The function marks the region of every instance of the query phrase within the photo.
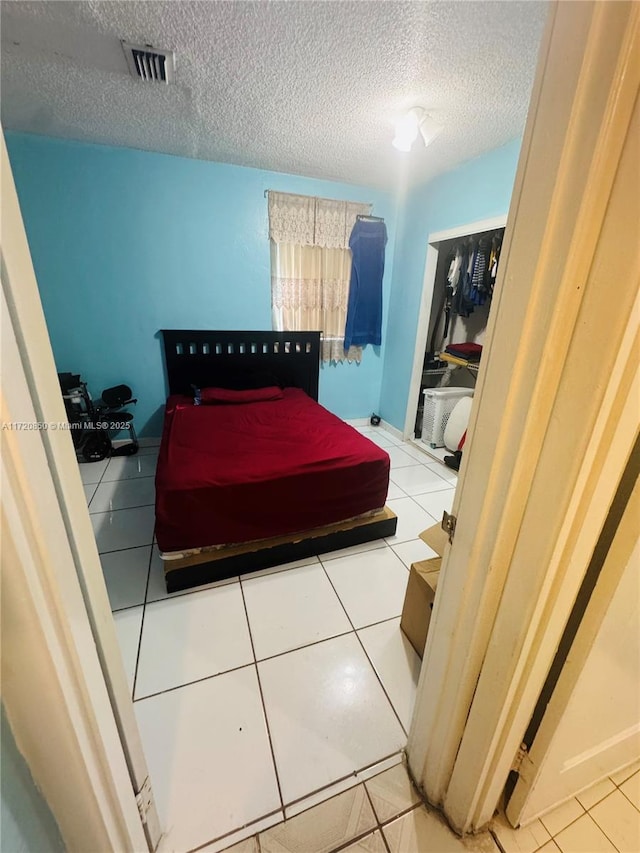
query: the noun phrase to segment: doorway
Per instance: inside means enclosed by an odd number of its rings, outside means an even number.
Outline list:
[[[447,262],[448,255],[457,243],[467,238],[498,232],[503,233],[508,218],[506,214],[460,225],[454,228],[432,233],[427,238],[428,245],[411,379],[404,428],[404,438],[433,459],[442,462],[448,451],[441,446],[432,447],[430,441],[422,441],[420,415],[424,389],[454,385],[474,388],[477,366],[473,364],[465,366],[429,359],[438,344],[438,349],[444,349],[443,338],[454,341],[454,333],[458,331],[466,337],[479,343],[483,340],[491,304],[490,299],[468,322],[454,314],[444,336],[444,318],[441,309],[448,267]]]
[[[502,437],[499,454],[478,454],[474,471],[467,471],[468,502],[461,510],[468,528],[473,519],[473,507],[480,507],[482,503],[478,498],[481,489],[486,498],[483,507],[484,529],[473,543],[473,553],[467,554],[461,546],[455,560],[450,559],[445,580],[448,588],[441,594],[439,607],[441,622],[451,628],[443,639],[455,638],[457,648],[472,654],[454,654],[446,648],[441,656],[433,641],[426,652],[436,664],[442,661],[442,678],[434,666],[429,673],[428,689],[421,690],[416,718],[422,725],[415,727],[409,749],[414,751],[413,762],[414,772],[432,801],[442,803],[447,795],[445,806],[448,816],[461,828],[477,828],[492,811],[499,794],[495,792],[515,750],[514,744],[523,728],[521,716],[531,705],[531,696],[539,691],[538,673],[550,657],[546,646],[553,645],[558,625],[566,620],[567,600],[570,596],[572,582],[582,571],[581,554],[588,545],[591,531],[597,528],[611,491],[606,481],[596,501],[592,496],[591,478],[606,468],[600,457],[607,462],[609,472],[616,473],[620,463],[605,454],[606,446],[613,444],[619,457],[623,456],[628,443],[622,431],[632,419],[629,411],[626,418],[620,418],[623,402],[630,399],[628,374],[635,365],[630,354],[614,363],[619,349],[613,343],[623,339],[624,328],[617,338],[610,332],[611,326],[603,323],[598,359],[593,358],[591,341],[577,340],[569,365],[571,372],[560,366],[555,374],[549,362],[536,358],[536,347],[542,348],[547,340],[563,342],[566,336],[560,336],[561,325],[566,330],[568,316],[574,324],[586,287],[575,293],[576,269],[571,270],[572,276],[564,275],[566,265],[559,269],[556,260],[568,258],[567,246],[589,266],[593,253],[584,254],[596,240],[608,196],[605,191],[610,177],[603,164],[614,171],[618,155],[610,137],[595,137],[601,130],[592,110],[587,114],[576,109],[577,118],[570,132],[580,135],[565,157],[560,171],[556,162],[566,149],[565,135],[567,131],[561,121],[553,121],[553,111],[558,108],[563,116],[569,116],[575,87],[566,71],[569,60],[572,68],[584,69],[586,80],[581,82],[581,94],[588,103],[592,88],[608,86],[611,78],[595,63],[584,62],[584,39],[567,37],[576,32],[576,20],[560,6],[558,14],[563,26],[558,25],[553,59],[561,66],[561,74],[551,61],[545,66],[550,78],[548,88],[553,90],[547,99],[537,98],[533,112],[546,132],[538,134],[528,133],[526,143],[527,157],[523,157],[518,192],[522,195],[517,213],[527,224],[526,240],[533,250],[544,247],[542,261],[547,263],[539,272],[534,263],[523,263],[518,267],[529,275],[526,289],[512,295],[525,302],[524,309],[529,307],[527,299],[534,305],[528,331],[541,329],[545,334],[530,334],[517,352],[509,353],[506,341],[497,341],[493,369],[487,379],[483,409],[503,410],[493,404],[506,387],[497,371],[515,364],[518,370],[511,402],[513,406],[511,421],[502,427],[502,436],[495,435],[491,429],[484,430],[483,440],[494,443]],[[576,457],[566,451],[558,460],[542,458],[547,427],[555,429],[560,420],[554,417],[554,394],[560,383],[562,369],[567,377],[566,385],[576,388],[580,395],[569,400],[565,420],[571,419],[571,428],[580,438],[587,450],[580,471],[570,468],[568,461]],[[509,608],[502,607],[497,628],[504,629],[501,634],[495,633],[495,642],[489,647],[489,633],[508,569],[519,561],[526,561],[532,570],[523,577],[514,577],[507,593],[517,593],[521,600],[519,610],[527,617],[508,621]],[[596,33],[607,34],[604,44],[614,37],[621,45],[620,26],[626,23],[623,4],[601,4],[594,27]],[[612,103],[621,86],[627,98],[617,97],[615,114],[619,121],[611,132],[614,144],[626,133],[625,110],[629,100],[627,89],[633,85],[631,75],[619,74],[620,85],[610,84]],[[556,531],[552,540],[547,524],[535,526],[536,517],[544,517],[541,509],[549,505],[549,484],[555,491],[553,495],[560,517],[567,520],[563,531]],[[506,662],[509,666],[496,690],[496,679],[479,681],[477,677],[488,648],[496,664],[505,665],[503,650],[510,651]],[[541,604],[534,613],[531,605],[552,600],[548,592],[555,591],[561,580],[563,584],[562,596],[553,596],[553,623],[549,631],[548,619],[541,623],[540,614]],[[540,405],[545,418],[536,423],[527,423],[521,418],[526,428],[524,435],[517,415],[526,414],[529,400]],[[560,558],[564,558],[564,542],[558,533],[566,533],[571,547],[571,563],[564,574],[568,575],[568,584],[558,569]],[[570,203],[584,195],[590,228],[583,227],[582,214]],[[580,381],[584,376],[584,354],[591,358],[590,375],[596,378],[586,389]],[[519,229],[514,226],[513,234],[514,267],[518,250],[523,256]],[[591,7],[585,7],[578,22],[585,30],[590,22]],[[498,565],[498,571],[487,577],[482,570],[492,564],[493,546],[498,544],[493,565]],[[595,399],[593,387],[612,389],[605,400]],[[550,208],[554,211],[553,233],[547,235],[548,212]],[[447,701],[447,689],[455,690],[463,701]],[[605,305],[617,321],[619,308],[609,300]],[[491,460],[493,467],[488,473],[480,470],[482,459]],[[592,309],[588,316],[599,316],[601,307],[587,302],[586,307]],[[621,288],[629,288],[632,277],[628,275],[620,275]],[[541,363],[545,371],[527,372],[526,368]],[[545,297],[554,297],[549,312],[545,313]],[[597,141],[598,153],[612,153],[611,157],[591,155]],[[616,379],[617,385],[599,381],[604,376]],[[427,704],[431,697],[437,697],[438,707],[432,708]],[[458,591],[464,592],[465,600],[458,606]],[[523,669],[527,678],[522,684],[517,679]],[[601,281],[596,281],[595,290],[597,296],[602,288]],[[594,165],[585,174],[584,161]],[[584,507],[587,503],[593,510],[588,517]],[[578,271],[586,282],[587,272],[582,268]],[[609,71],[607,55],[601,64]],[[427,686],[426,668],[424,668],[423,688]],[[504,708],[514,715],[505,720]],[[509,534],[518,530],[518,542]],[[470,725],[468,735],[464,724],[468,717]],[[464,670],[458,678],[459,663],[464,665]],[[556,300],[563,298],[564,305],[557,307]],[[473,696],[476,708],[468,710]],[[485,764],[481,767],[475,766],[481,757]],[[565,451],[566,445],[560,442],[556,446]],[[455,599],[445,608],[446,598]],[[424,743],[425,731],[429,734],[429,741]],[[464,544],[464,537],[460,536],[456,542]],[[519,344],[525,339],[514,335]],[[627,249],[633,243],[621,242]],[[628,259],[618,252],[623,262]],[[435,721],[433,726],[428,725],[431,718]],[[508,629],[519,631],[515,636]],[[549,158],[549,148],[555,158]],[[549,317],[553,322],[549,332]],[[470,700],[466,701],[467,686]],[[537,215],[531,216],[533,206]],[[518,672],[512,671],[518,663]],[[592,420],[587,421],[585,411]]]

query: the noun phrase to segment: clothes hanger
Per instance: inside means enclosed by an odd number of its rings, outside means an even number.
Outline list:
[[[385,222],[384,218],[370,215],[358,214],[356,218],[361,221],[372,221]]]

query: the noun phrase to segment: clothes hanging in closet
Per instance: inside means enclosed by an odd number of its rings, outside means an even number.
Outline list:
[[[384,220],[369,220],[364,218],[357,220],[350,237],[349,243],[352,253],[352,262],[344,345],[346,351],[351,346],[381,345],[382,305],[382,281],[384,269],[387,232]]]
[[[484,305],[492,295],[497,273],[502,238],[499,233],[479,238],[471,238],[461,241],[452,252],[447,277],[447,293],[451,311],[462,317],[469,317],[476,307]]]

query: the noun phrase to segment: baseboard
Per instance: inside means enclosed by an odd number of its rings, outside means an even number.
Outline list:
[[[161,442],[160,437],[147,437],[145,438],[139,438],[138,443],[140,447],[159,447]],[[117,439],[112,441],[112,445],[116,448],[130,443],[130,438],[125,439]]]
[[[345,422],[349,425],[353,427],[362,427],[370,425],[370,418],[366,417],[368,418],[346,419],[345,418]]]
[[[403,432],[391,424],[387,422],[383,419],[379,425],[399,440],[404,442],[404,437]]]
[[[139,438],[139,445],[143,447],[147,446],[150,447],[159,447],[161,442],[161,437],[145,437],[143,438]]]

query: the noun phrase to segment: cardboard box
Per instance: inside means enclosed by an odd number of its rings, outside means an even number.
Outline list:
[[[401,620],[401,628],[418,654],[422,658],[424,651],[442,558],[438,557],[412,564],[405,596]]]
[[[419,538],[441,557],[443,556],[446,544],[448,543],[448,533],[443,530],[440,524],[436,524],[419,534]]]

